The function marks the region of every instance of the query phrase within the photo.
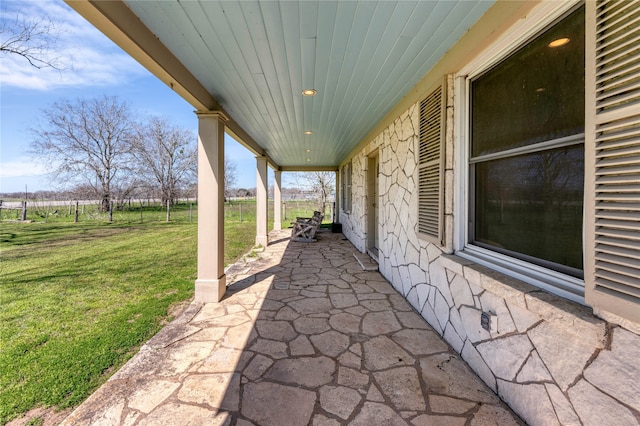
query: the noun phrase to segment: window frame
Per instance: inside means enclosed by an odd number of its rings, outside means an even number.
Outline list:
[[[514,25],[479,55],[456,74],[455,79],[454,108],[456,112],[454,119],[454,142],[456,155],[454,159],[454,186],[457,190],[454,196],[454,216],[456,220],[454,228],[454,249],[457,255],[528,283],[542,289],[584,305],[585,280],[580,279],[487,249],[470,244],[469,223],[474,194],[470,184],[470,109],[471,81],[487,71],[581,5],[580,0],[564,3],[549,2],[539,5],[524,19]]]

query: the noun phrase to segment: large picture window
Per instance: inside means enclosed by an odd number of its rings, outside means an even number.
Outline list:
[[[583,276],[583,241],[585,74],[585,18],[583,5],[506,58],[470,81],[469,196],[469,243],[477,246],[578,278]]]

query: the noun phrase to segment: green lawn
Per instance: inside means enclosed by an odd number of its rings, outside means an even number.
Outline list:
[[[168,223],[149,219],[141,223],[121,217],[113,222],[86,220],[76,224],[61,220],[26,224],[5,222],[0,225],[0,425],[36,406],[55,406],[63,408],[77,405],[102,383],[170,319],[170,306],[192,298],[196,271],[196,243],[197,223],[185,220]],[[226,252],[225,262],[230,263],[249,250],[255,240],[255,222],[245,221],[241,224],[230,220],[225,234],[232,247]]]
[[[171,308],[192,298],[196,273],[196,249],[197,219],[195,205],[184,204],[174,207],[170,222],[166,222],[166,213],[154,206],[137,206],[114,212],[112,223],[107,215],[87,206],[76,224],[66,208],[30,209],[27,216],[34,223],[1,222],[0,228],[0,425],[38,406],[63,408],[77,406],[136,352],[139,347],[171,319]],[[253,246],[255,239],[255,202],[227,204],[225,211],[225,264],[233,263]],[[284,228],[297,216],[311,216],[315,206],[308,202],[289,202]]]
[[[196,242],[196,224],[99,225],[49,224],[28,224],[2,224],[2,246],[0,308],[0,339],[2,346],[0,357],[0,419],[2,423],[36,406],[57,406],[61,408],[77,405],[133,354],[141,344],[155,334],[167,318],[170,305],[192,298],[195,276]]]

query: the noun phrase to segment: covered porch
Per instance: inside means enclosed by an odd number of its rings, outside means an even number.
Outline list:
[[[281,412],[271,397],[286,401],[286,419],[297,424],[386,423],[438,424],[459,421],[507,423],[508,413],[488,390],[468,383],[484,383],[529,424],[637,424],[640,418],[638,352],[640,345],[639,195],[640,75],[638,70],[640,9],[637,2],[387,1],[116,1],[66,0],[77,11],[197,109],[199,136],[199,172],[198,275],[195,285],[196,300],[177,340],[140,352],[153,370],[140,377],[115,375],[99,416],[161,423],[162,409],[196,406],[202,415],[240,423],[279,424]],[[346,239],[302,249],[270,237],[267,230],[267,166],[279,172],[321,170],[337,172],[337,215]],[[256,154],[258,219],[256,243],[266,248],[264,262],[282,244],[283,257],[259,271],[225,272],[223,264],[224,131]],[[565,184],[572,179],[571,218],[570,253],[553,242],[559,210],[540,210],[542,221],[533,226],[518,214],[505,244],[484,234],[479,222],[503,228],[502,205],[558,207],[567,200],[549,183]],[[380,274],[358,272],[350,253],[357,251],[378,257]],[[499,149],[489,143],[505,133],[506,115],[521,110],[522,122],[513,121],[516,139]],[[491,167],[501,164],[505,182],[538,183],[538,190],[505,190]],[[486,151],[475,152],[480,122],[489,124]],[[174,360],[166,349],[188,345],[196,348],[190,357]],[[575,105],[566,103],[557,74],[580,86],[568,92]],[[528,77],[507,73],[512,58],[520,58]],[[542,248],[560,249],[533,253],[518,243],[536,238]],[[559,134],[548,119],[555,117],[562,127],[570,114],[576,125]],[[488,75],[499,85],[483,93],[476,84]],[[159,398],[137,397],[147,388],[159,390]],[[247,346],[236,346],[238,329],[244,331]],[[581,159],[554,154],[569,148]],[[471,381],[462,386],[460,371],[469,372]],[[564,46],[574,54],[573,59],[555,48]],[[429,326],[450,345],[446,350]],[[161,364],[181,373],[161,373]],[[550,72],[540,72],[534,55]],[[74,419],[92,415],[81,408]],[[131,398],[116,396],[130,387]],[[209,365],[228,363],[223,372]],[[471,375],[462,358],[482,379]],[[157,374],[165,381],[146,383]],[[216,395],[215,382],[227,390]],[[279,206],[277,181],[274,203]]]
[[[227,293],[220,303],[191,303],[184,312],[140,349],[138,354],[62,423],[68,425],[137,424],[278,425],[442,425],[523,424],[469,368],[460,357],[377,271],[365,271],[353,255],[358,251],[341,234],[322,231],[318,242],[313,244],[290,242],[288,229],[270,232],[271,243],[254,261],[237,263],[226,270],[229,283]]]
[[[228,283],[224,271],[224,133],[230,135],[256,156],[257,245],[268,245],[267,215],[268,167],[274,169],[274,223],[280,224],[281,172],[310,171],[336,172],[336,212],[350,210],[351,190],[344,186],[349,177],[338,173],[359,150],[410,104],[408,100],[432,85],[422,82],[423,77],[461,37],[475,38],[467,33],[494,3],[485,1],[456,3],[447,1],[419,2],[248,2],[162,2],[67,0],[68,4],[194,107],[198,126],[198,206],[200,213],[198,227],[198,269],[195,292],[197,302],[217,302],[224,296]],[[379,220],[369,220],[369,249],[377,250]],[[368,202],[373,216],[378,217],[377,198],[381,195],[372,189]],[[503,19],[503,10],[494,10],[489,17],[490,21]],[[508,5],[509,10],[528,10],[532,5]],[[487,27],[479,30],[480,38],[495,30]]]

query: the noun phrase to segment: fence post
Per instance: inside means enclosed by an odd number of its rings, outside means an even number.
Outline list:
[[[71,215],[72,209],[72,204],[73,204],[71,200],[68,207],[68,215]]]
[[[22,221],[26,221],[27,209],[27,201],[25,201],[23,202],[22,211]]]
[[[112,222],[113,220],[113,201],[112,199],[109,203],[109,221]]]
[[[189,212],[189,221],[191,224],[192,220],[192,208],[193,204],[191,202]]]
[[[242,203],[239,203],[239,209],[240,221],[242,224],[243,219],[242,214]]]
[[[166,203],[167,211],[166,218],[166,222],[169,222],[170,220],[170,206],[171,200],[167,200],[167,205]]]
[[[285,221],[287,220],[286,207],[286,203],[284,203],[282,204],[283,212],[283,217]]]
[[[79,206],[79,202],[80,201],[76,200],[75,205],[74,219],[74,223],[76,223],[78,222]]]

